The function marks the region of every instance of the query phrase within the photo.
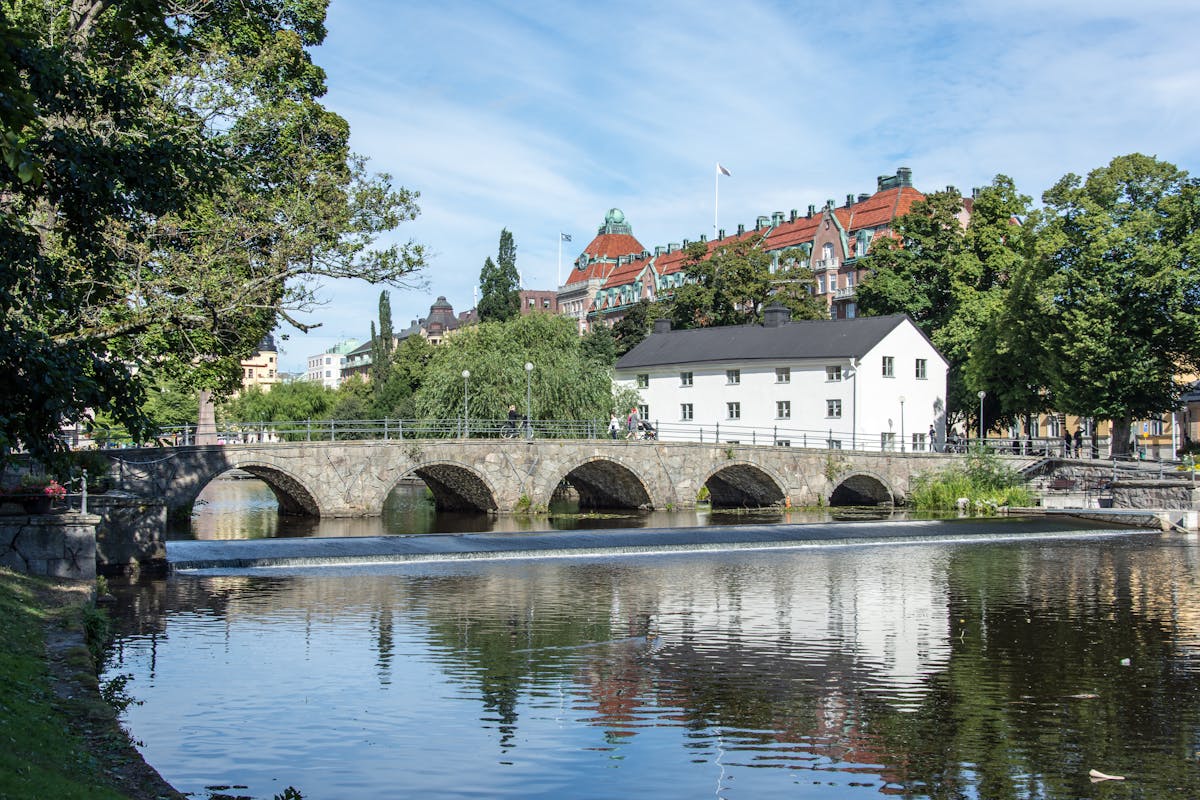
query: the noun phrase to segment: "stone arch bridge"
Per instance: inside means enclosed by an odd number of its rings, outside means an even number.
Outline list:
[[[489,439],[410,440],[236,444],[109,451],[118,488],[143,497],[164,500],[169,513],[186,512],[207,484],[232,468],[253,474],[271,486],[283,513],[325,517],[378,516],[389,493],[400,483],[419,478],[431,489],[438,509],[502,512],[547,506],[556,493],[568,487],[578,493],[581,506],[595,508],[683,508],[693,506],[702,487],[707,487],[714,507],[760,507],[774,505],[873,505],[904,502],[913,475],[940,467],[957,457],[934,453],[868,453],[769,446],[611,440],[552,440],[512,441]]]

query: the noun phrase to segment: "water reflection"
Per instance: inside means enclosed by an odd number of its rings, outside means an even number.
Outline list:
[[[739,510],[701,508],[678,511],[656,511],[616,510],[581,513],[577,503],[557,501],[546,515],[498,515],[482,513],[437,511],[423,482],[398,485],[387,498],[381,517],[317,519],[280,515],[272,489],[258,478],[226,477],[211,482],[201,493],[190,520],[170,533],[168,538],[208,540],[289,537],[338,537],[471,532],[504,532],[641,527],[689,527],[710,525],[829,521],[835,519],[862,520],[904,516],[886,509],[834,509],[830,511],[804,511],[775,509]]]
[[[1190,797],[1198,794],[1200,592],[1194,543],[1155,537],[979,545],[888,546],[804,551],[339,568],[291,573],[275,570],[218,577],[185,577],[121,587],[120,636],[108,673],[134,673],[131,691],[146,704],[129,708],[127,722],[152,762],[183,791],[201,791],[206,783],[244,783],[256,798],[293,783],[309,798],[413,796],[449,797],[841,797],[866,796],[1023,798]],[[1131,777],[1124,785],[1089,783],[1089,768]]]

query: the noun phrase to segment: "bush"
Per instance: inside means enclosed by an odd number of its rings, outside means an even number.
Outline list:
[[[921,474],[913,478],[908,500],[918,510],[955,510],[959,498],[967,498],[973,508],[993,508],[999,506],[1026,506],[1032,504],[1034,497],[1021,476],[989,451],[975,449],[966,456],[963,462],[933,473]]]

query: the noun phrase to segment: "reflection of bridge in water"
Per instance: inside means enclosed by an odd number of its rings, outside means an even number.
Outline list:
[[[684,508],[693,506],[704,487],[714,507],[877,505],[902,502],[914,475],[941,467],[956,457],[934,453],[890,453],[800,449],[780,446],[596,440],[541,440],[527,441],[412,439],[397,441],[267,443],[136,449],[112,451],[119,488],[147,498],[162,499],[170,512],[188,509],[209,481],[234,468],[262,479],[272,489],[283,513],[330,517],[379,515],[389,493],[401,482],[419,479],[430,488],[438,510],[510,511],[548,506],[557,493],[573,488],[582,508]]]

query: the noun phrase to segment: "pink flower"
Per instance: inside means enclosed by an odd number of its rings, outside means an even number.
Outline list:
[[[43,489],[44,494],[54,499],[60,499],[64,498],[67,492],[66,488],[53,479]]]

